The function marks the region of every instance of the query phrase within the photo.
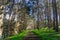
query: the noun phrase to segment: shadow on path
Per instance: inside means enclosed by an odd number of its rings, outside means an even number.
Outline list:
[[[40,40],[40,37],[36,35],[32,32],[28,32],[27,34],[28,35],[24,37],[23,40]]]

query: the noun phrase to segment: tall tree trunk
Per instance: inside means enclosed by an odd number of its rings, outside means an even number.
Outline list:
[[[47,0],[48,3],[47,4],[48,8],[47,6],[47,16],[48,24],[48,28],[51,28],[51,12],[50,14],[51,11],[49,1]]]
[[[58,20],[57,11],[56,0],[52,0],[52,4],[53,12],[53,26],[55,31],[58,31]]]
[[[37,7],[38,12],[37,15],[37,28],[39,31],[39,7]],[[37,6],[39,2],[39,1],[40,0],[37,0]]]

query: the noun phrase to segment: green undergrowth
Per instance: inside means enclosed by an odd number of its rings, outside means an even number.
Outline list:
[[[39,29],[31,30],[26,30],[19,34],[14,36],[8,37],[10,40],[21,40],[26,36],[29,31],[33,32],[34,34],[39,36],[41,40],[60,40],[60,33],[58,32],[54,32],[56,31],[52,29],[54,28],[50,28],[50,30],[47,26],[46,28],[42,28],[38,30]]]
[[[59,28],[60,30],[60,25]]]
[[[39,36],[41,39],[42,40],[60,40],[60,33],[55,32],[52,27],[51,29],[50,27],[50,29],[46,27],[47,28],[42,28],[38,30],[39,29],[33,30],[32,31],[32,32]]]
[[[14,40],[22,40],[24,36],[25,37],[27,34],[28,30],[26,30],[21,33],[14,36],[12,36],[5,39]]]

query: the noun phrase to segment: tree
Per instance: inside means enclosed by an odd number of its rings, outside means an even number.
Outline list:
[[[48,20],[47,24],[48,28],[51,28],[51,22],[52,24],[51,19],[51,5],[48,0],[46,2],[46,10],[47,22]]]
[[[53,12],[53,26],[55,31],[58,31],[58,16],[57,11],[56,0],[52,0],[52,4]]]

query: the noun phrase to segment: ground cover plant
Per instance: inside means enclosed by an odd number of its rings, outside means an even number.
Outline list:
[[[42,28],[38,30],[38,29],[33,30],[29,30],[34,33],[34,34],[39,36],[41,40],[60,40],[60,33],[58,32],[54,32],[56,31],[52,29],[54,28],[50,28],[50,30],[47,26],[46,28]],[[29,31],[27,30],[23,31],[23,32],[19,34],[14,36],[8,37],[10,40],[21,40],[26,36]]]

